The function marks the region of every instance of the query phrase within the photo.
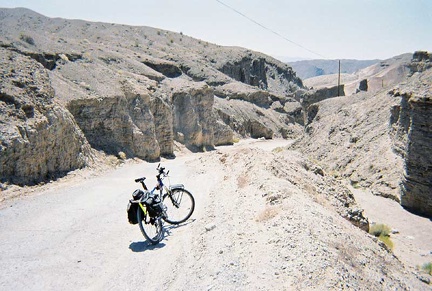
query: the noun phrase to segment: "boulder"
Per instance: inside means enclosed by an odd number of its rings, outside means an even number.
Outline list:
[[[368,83],[367,79],[364,79],[360,81],[358,90],[361,91],[368,91]]]

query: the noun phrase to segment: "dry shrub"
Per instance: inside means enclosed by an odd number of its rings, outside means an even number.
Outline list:
[[[277,147],[273,149],[272,152],[275,153],[279,153],[285,150],[284,149],[283,147]]]
[[[381,241],[389,248],[387,249],[393,250],[394,245],[389,236],[381,235],[377,238]]]
[[[277,216],[280,211],[281,210],[277,207],[267,207],[257,216],[256,221],[258,222],[262,222],[267,221]]]
[[[393,250],[394,245],[390,238],[390,236],[391,228],[388,226],[384,224],[375,224],[370,227],[369,232],[371,234],[378,238],[381,241],[391,250]]]
[[[384,224],[375,224],[370,227],[370,229],[369,233],[375,236],[375,237],[384,236],[389,236],[391,231],[390,227]]]
[[[432,275],[432,262],[428,262],[430,263],[426,263],[422,266],[422,270],[423,270],[429,274],[430,275]]]

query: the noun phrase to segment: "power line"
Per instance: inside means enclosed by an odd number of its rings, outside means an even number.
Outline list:
[[[305,47],[304,46],[289,39],[275,31],[265,26],[251,18],[241,12],[226,4],[219,0],[215,0],[219,3],[230,9],[236,13],[247,19],[252,22],[266,30],[287,41],[309,52],[319,56],[323,58],[327,58],[326,57]]]

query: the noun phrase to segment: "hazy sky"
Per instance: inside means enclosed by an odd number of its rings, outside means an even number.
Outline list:
[[[182,33],[202,40],[222,45],[232,45],[244,47],[278,57],[282,56],[287,57],[341,59],[385,59],[404,53],[419,50],[432,51],[432,0],[285,0],[121,0],[0,0],[0,7],[24,7],[29,8],[46,16],[154,27]]]

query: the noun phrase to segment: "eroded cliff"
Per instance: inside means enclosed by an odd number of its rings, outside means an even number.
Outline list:
[[[89,164],[92,158],[90,147],[83,133],[78,126],[72,115],[55,100],[55,92],[50,82],[48,74],[41,64],[10,50],[0,48],[1,87],[0,94],[0,128],[1,132],[0,159],[0,180],[20,184],[32,184],[42,180],[47,180],[66,173],[72,169],[81,168]]]
[[[361,92],[357,94],[324,100],[310,105],[306,109],[307,121],[305,130],[306,134],[293,145],[324,168],[326,172],[336,177],[348,178],[353,187],[370,189],[374,194],[391,198],[399,202],[406,208],[431,217],[432,190],[431,173],[432,166],[431,155],[431,93],[432,75],[430,54],[416,51],[410,63],[400,65],[409,67],[403,81],[391,89],[385,88],[377,92]]]
[[[413,57],[413,60],[410,66],[412,75],[410,82],[402,84],[390,93],[401,98],[401,104],[398,108],[395,120],[400,137],[403,141],[402,154],[404,157],[404,171],[401,183],[401,205],[412,211],[431,217],[432,216],[432,125],[430,117],[432,116],[432,54],[425,52],[416,52]]]

